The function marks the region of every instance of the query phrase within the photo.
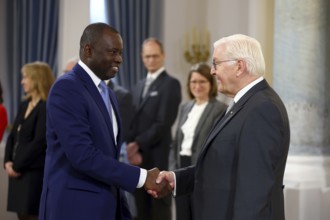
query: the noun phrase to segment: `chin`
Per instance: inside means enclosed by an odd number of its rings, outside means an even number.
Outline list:
[[[109,79],[114,78],[117,74],[117,72],[113,73],[112,71],[111,73],[107,74],[107,78]]]

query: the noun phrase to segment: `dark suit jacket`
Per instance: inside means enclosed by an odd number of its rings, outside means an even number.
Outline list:
[[[21,103],[15,119],[13,127],[7,139],[4,159],[4,163],[11,161],[13,162],[13,169],[17,172],[21,173],[21,177],[17,178],[9,178],[9,181],[7,207],[8,211],[23,211],[30,214],[37,214],[38,210],[41,192],[46,150],[46,101],[40,101],[26,118],[24,117],[30,100],[26,100]],[[18,128],[20,125],[20,130],[18,133]]]
[[[24,116],[30,100],[26,100],[21,103],[15,119],[13,127],[7,139],[4,161],[5,164],[8,161],[14,161],[13,168],[16,172],[23,173],[28,170],[35,169],[43,170],[44,166],[46,147],[46,135],[45,131],[46,125],[46,101],[40,101],[37,105],[31,112],[29,116],[25,120]],[[21,127],[19,132],[17,132],[19,126]],[[15,144],[18,143],[16,150],[15,148]],[[16,155],[13,159],[13,153]]]
[[[132,97],[131,93],[129,91],[122,87],[114,83],[110,80],[108,84],[109,88],[111,88],[115,94],[117,98],[118,102],[119,112],[121,116],[122,122],[122,138],[123,142],[127,142],[129,133],[129,129],[132,119],[133,115],[132,112],[134,112],[133,108]]]
[[[136,110],[136,112],[132,122],[130,138],[131,141],[137,141],[139,144],[143,159],[141,167],[148,169],[150,169],[156,166],[161,170],[165,170],[168,169],[168,159],[171,141],[172,141],[171,128],[176,118],[179,105],[181,101],[181,87],[179,81],[169,75],[164,70],[150,86],[147,94],[145,98],[141,100],[141,98],[145,82],[145,79],[138,82],[132,92],[133,98],[133,104]]]
[[[289,145],[289,139],[290,133],[287,113],[284,105],[273,89],[272,90],[264,79],[249,90],[215,126],[211,132],[201,152],[196,165],[176,172],[177,180],[177,195],[192,192],[193,205],[194,220],[214,219],[235,220],[284,220],[283,178]]]
[[[201,116],[197,124],[196,128],[194,132],[194,137],[191,150],[192,150],[192,154],[191,158],[192,160],[192,164],[196,164],[198,156],[205,141],[215,121],[220,115],[226,111],[227,106],[223,103],[214,98],[210,99]],[[188,116],[195,103],[194,99],[181,106],[178,120],[178,124],[175,138],[172,144],[170,160],[170,170],[181,168],[180,159],[180,154],[182,142],[184,137],[183,133],[181,129],[182,125],[187,121]]]
[[[120,137],[121,133],[120,120],[116,98],[113,92],[109,89],[112,107],[118,120],[119,130],[117,146],[115,142],[111,120],[100,93],[90,77],[79,64],[68,73],[59,78],[52,87],[47,104],[47,148],[43,192],[41,198],[39,220],[47,219],[51,220],[94,219],[131,219],[127,204],[121,189],[131,192],[135,190],[139,179],[140,169],[118,161],[121,143]]]

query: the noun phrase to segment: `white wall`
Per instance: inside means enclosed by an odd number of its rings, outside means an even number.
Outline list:
[[[266,78],[270,83],[272,82],[273,36],[274,0],[243,0],[245,1],[237,0],[183,0],[179,1],[173,0],[166,0],[164,3],[165,16],[164,21],[164,47],[166,54],[166,66],[167,70],[178,78],[183,86],[182,92],[186,100],[187,97],[184,88],[190,65],[185,60],[183,56],[185,44],[185,34],[195,28],[201,30],[209,30],[211,41],[209,49],[212,57],[213,42],[225,36],[238,33],[250,35],[260,41],[263,48],[266,64],[267,71]]]
[[[58,53],[59,65],[60,74],[66,63],[70,58],[75,57],[79,57],[79,44],[81,35],[84,29],[89,23],[90,14],[89,10],[90,6],[90,0],[60,0],[60,10],[59,33],[59,49]]]

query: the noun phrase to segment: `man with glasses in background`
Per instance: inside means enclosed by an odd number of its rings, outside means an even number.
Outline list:
[[[177,116],[178,108],[181,101],[181,87],[179,81],[173,77],[169,75],[165,69],[164,64],[165,56],[161,42],[154,38],[148,38],[143,42],[141,55],[144,65],[148,72],[146,79],[144,79],[138,82],[132,92],[133,100],[133,104],[136,110],[132,122],[132,127],[131,132],[127,146],[128,159],[133,165],[138,165],[142,168],[157,167],[162,170],[168,169],[168,165],[170,146],[172,141],[171,128]],[[136,202],[137,212],[138,215],[137,220],[171,220],[171,195],[159,200],[154,199],[143,190],[136,190],[134,194]]]

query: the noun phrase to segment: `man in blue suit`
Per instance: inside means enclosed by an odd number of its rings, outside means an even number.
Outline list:
[[[104,23],[95,23],[87,26],[82,35],[80,42],[80,59],[77,65],[68,73],[59,78],[51,89],[47,103],[47,150],[43,190],[41,198],[39,220],[78,220],[132,219],[122,190],[132,191],[143,186],[146,188],[150,187],[156,178],[150,174],[153,172],[136,167],[118,161],[121,143],[121,120],[119,116],[117,99],[109,87],[98,88],[105,81],[115,76],[122,61],[122,55],[123,45],[121,36],[115,29]],[[108,93],[107,98],[102,99],[101,92]],[[111,105],[106,106],[106,102]]]

